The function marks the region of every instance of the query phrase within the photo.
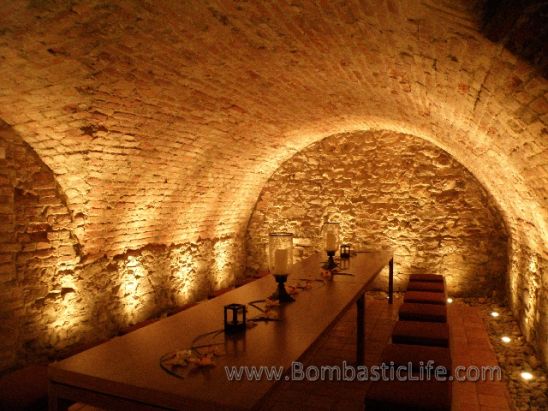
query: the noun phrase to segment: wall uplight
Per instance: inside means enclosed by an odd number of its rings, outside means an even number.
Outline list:
[[[450,304],[453,302],[453,299],[449,297],[448,299],[447,297],[447,303]]]
[[[501,337],[502,342],[505,343],[509,343],[511,342],[511,338],[507,336],[502,336],[504,337]]]
[[[494,311],[492,311],[490,315],[495,318],[499,317],[500,314],[498,312]]]

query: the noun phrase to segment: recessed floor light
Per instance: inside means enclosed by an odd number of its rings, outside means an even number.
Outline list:
[[[522,372],[520,375],[522,379],[526,380],[527,381],[532,380],[534,377],[532,373],[528,372]]]
[[[493,311],[492,313],[491,311],[491,316],[495,318],[498,317],[499,317],[499,313],[495,311]]]
[[[451,304],[453,301],[453,299],[449,297],[448,299],[447,297],[447,303]]]
[[[507,343],[511,342],[511,338],[507,336],[502,336],[504,337],[501,337],[502,342]]]

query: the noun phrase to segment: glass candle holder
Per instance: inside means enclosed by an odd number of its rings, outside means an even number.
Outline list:
[[[279,301],[280,302],[290,302],[295,300],[286,292],[284,284],[287,280],[293,261],[293,234],[285,232],[275,232],[269,234],[269,266],[271,274],[273,274],[278,284],[278,288],[271,298]]]
[[[328,260],[324,268],[330,269],[334,269],[337,265],[334,260],[334,257],[339,246],[339,235],[340,227],[339,223],[333,222],[329,222],[324,224],[322,231],[324,242],[324,247],[328,256]]]

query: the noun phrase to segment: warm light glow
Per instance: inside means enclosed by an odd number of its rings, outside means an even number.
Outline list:
[[[511,342],[511,338],[507,336],[502,336],[504,337],[501,337],[502,342],[507,343]]]
[[[218,240],[214,245],[214,270],[210,273],[213,287],[216,288],[223,288],[233,284],[235,279],[232,265],[237,259],[237,249],[235,240],[230,238]]]
[[[532,255],[529,262],[529,271],[532,273],[536,273],[536,272],[538,269],[538,259],[536,255]]]
[[[526,380],[527,381],[532,380],[534,377],[532,373],[528,372],[522,372],[520,375],[522,379]]]
[[[133,256],[129,256],[126,261],[121,280],[119,291],[119,296],[123,310],[130,322],[136,321],[144,307],[152,302],[153,293],[150,284],[147,280],[148,272],[139,259]]]
[[[447,303],[451,304],[453,301],[453,299],[449,297],[448,299],[447,297]]]
[[[191,300],[193,296],[191,288],[192,278],[195,263],[192,252],[186,252],[186,250],[179,248],[180,249],[173,250],[171,254],[171,265],[174,269],[174,277],[173,281],[170,285],[170,289],[172,290],[176,304],[181,305],[185,304]]]
[[[81,328],[84,314],[85,315],[86,310],[78,293],[78,289],[75,284],[71,283],[68,278],[63,278],[63,288],[59,290],[52,290],[52,293],[57,293],[58,297],[50,302],[45,312],[49,319],[47,327],[48,329],[49,339],[53,336],[60,340],[64,340],[78,334]]]
[[[495,318],[499,317],[500,314],[498,312],[494,311],[492,313],[491,311],[491,316]]]

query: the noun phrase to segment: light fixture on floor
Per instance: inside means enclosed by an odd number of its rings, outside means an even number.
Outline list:
[[[492,311],[490,315],[495,318],[499,317],[499,313],[495,311]]]
[[[450,296],[448,299],[447,297],[447,303],[450,304],[454,301],[453,300]]]
[[[502,336],[504,337],[501,337],[502,342],[505,343],[509,343],[511,342],[511,338],[507,336]]]
[[[521,378],[527,381],[532,380],[534,377],[532,373],[528,372],[521,372],[520,377],[521,375]]]

